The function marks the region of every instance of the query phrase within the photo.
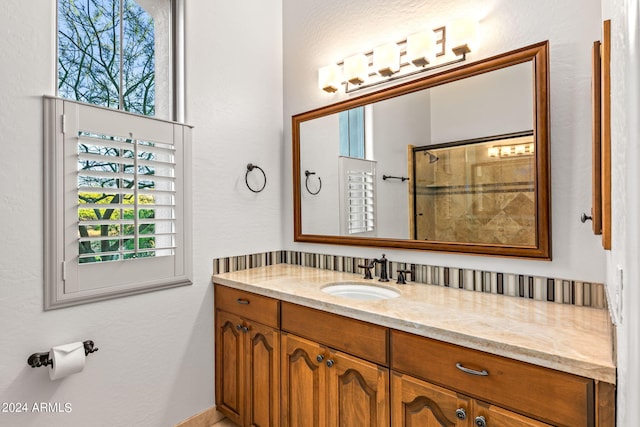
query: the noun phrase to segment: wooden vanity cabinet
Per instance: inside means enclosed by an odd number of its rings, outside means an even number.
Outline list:
[[[459,398],[458,394],[450,390],[424,382],[412,377],[395,372],[391,373],[391,409],[392,427],[430,427],[469,426],[468,422],[458,421],[455,411],[464,411],[465,415],[470,412],[470,402]]]
[[[387,329],[382,327],[283,302],[282,309],[282,427],[332,427],[336,426],[363,427],[386,427],[390,426],[389,407],[389,372],[388,368],[353,354],[365,354],[371,349],[374,356],[386,360]],[[354,327],[358,337],[356,345],[348,339],[353,333]],[[306,338],[287,332],[288,329],[294,329]],[[322,344],[308,337],[322,337]],[[335,349],[335,345],[341,347],[352,354]],[[366,340],[370,336],[374,336],[372,340]]]
[[[317,343],[284,333],[282,333],[282,366],[281,370],[282,392],[281,396],[282,412],[282,426],[292,427],[301,426],[318,427],[327,425],[327,395],[326,374],[323,361],[317,359],[324,353],[324,349]]]
[[[239,426],[276,427],[280,425],[280,343],[279,320],[279,301],[234,289],[215,286],[216,324],[215,332],[216,354],[215,368],[216,376],[216,408]]]
[[[550,425],[455,392],[449,389],[438,386],[398,372],[392,372],[391,389],[392,427],[481,427],[485,426],[494,427],[550,427]]]
[[[438,341],[398,331],[391,331],[391,366],[393,370],[422,380],[422,388],[430,390],[437,385],[454,393],[459,400],[463,396],[470,396],[470,406],[466,412],[469,418],[484,417],[487,426],[544,426],[548,425],[586,427],[595,426],[594,393],[594,381],[589,379]],[[407,387],[403,381],[409,381],[404,375],[398,379],[394,378],[392,394]],[[453,413],[448,405],[445,415],[450,420]],[[467,424],[454,424],[449,425],[463,426]],[[485,425],[476,423],[480,427]]]
[[[324,311],[310,308],[282,301],[281,329],[326,345],[384,366],[389,366],[388,357],[389,329],[385,327],[337,315]]]
[[[443,427],[541,427],[550,426],[583,427],[613,427],[615,423],[615,386],[590,379],[443,342],[322,311],[215,284],[216,336],[216,403],[219,410],[240,426],[281,427]]]

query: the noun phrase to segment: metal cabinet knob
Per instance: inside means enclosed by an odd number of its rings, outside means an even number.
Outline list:
[[[243,325],[239,324],[237,326],[236,324],[236,328],[238,331],[242,330],[242,326]]]
[[[317,355],[316,359],[318,362],[322,362],[324,360],[324,356],[322,354],[318,354],[320,355]]]
[[[335,362],[332,360],[330,359],[326,361],[326,365],[330,368],[334,366]]]
[[[487,425],[486,420],[484,416],[477,416],[474,421],[476,426],[479,427],[486,427]]]
[[[466,412],[464,408],[458,408],[456,411],[456,417],[461,420],[465,420],[466,418]]]
[[[592,216],[587,215],[586,213],[582,213],[580,218],[582,223],[584,223],[588,220],[592,220]]]
[[[249,327],[245,326],[243,326],[242,329],[243,332],[246,333],[249,331]]]

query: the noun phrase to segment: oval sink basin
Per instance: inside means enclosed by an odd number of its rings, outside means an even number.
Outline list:
[[[396,290],[380,286],[365,284],[358,282],[337,282],[328,285],[322,288],[322,291],[331,295],[363,301],[374,301],[398,297],[401,293]]]

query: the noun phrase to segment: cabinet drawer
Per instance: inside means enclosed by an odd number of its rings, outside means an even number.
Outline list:
[[[216,308],[235,314],[244,318],[252,320],[275,328],[279,328],[279,300],[236,289],[231,288],[216,284],[215,287],[215,304]]]
[[[387,350],[388,346],[388,329],[384,327],[306,307],[282,301],[282,330],[294,333],[317,342],[379,364],[388,366]]]
[[[594,388],[592,380],[510,359],[402,332],[391,331],[391,368],[406,373],[474,397],[533,417],[553,424],[567,426],[594,426]],[[479,372],[486,371],[487,375],[476,375],[462,371],[456,365]]]

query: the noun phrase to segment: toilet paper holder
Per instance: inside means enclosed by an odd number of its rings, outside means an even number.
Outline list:
[[[33,368],[50,365],[53,366],[53,361],[50,357],[50,352],[42,352],[40,353],[35,353],[29,356],[27,363]],[[93,353],[99,350],[97,347],[94,347],[94,342],[91,340],[83,341],[85,356],[91,353]]]

